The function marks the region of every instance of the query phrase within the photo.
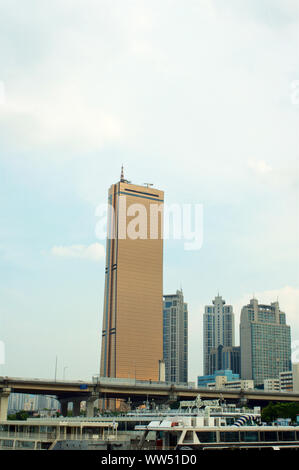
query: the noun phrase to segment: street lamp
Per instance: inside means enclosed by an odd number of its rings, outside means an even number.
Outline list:
[[[54,379],[56,383],[57,373],[57,364],[58,358],[56,355],[55,368],[55,379]]]
[[[69,366],[65,366],[63,372],[63,381],[65,378],[65,371],[68,367]]]

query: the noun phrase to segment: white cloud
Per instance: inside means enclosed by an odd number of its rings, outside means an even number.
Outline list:
[[[0,105],[3,105],[5,102],[5,89],[4,84],[1,80],[0,83]]]
[[[104,258],[105,253],[104,246],[98,243],[95,243],[88,246],[82,245],[60,246],[54,246],[51,251],[52,254],[56,256],[68,258],[74,258],[87,259],[95,261],[98,261]]]
[[[249,168],[253,170],[255,173],[262,174],[268,173],[272,171],[272,167],[269,165],[263,160],[249,160],[248,163]]]
[[[81,151],[88,149],[98,149],[108,142],[118,141],[124,136],[124,126],[118,116],[102,108],[98,108],[84,101],[80,95],[80,91],[74,87],[71,92],[68,84],[69,90],[57,86],[55,99],[42,97],[35,98],[23,96],[11,97],[6,103],[5,111],[2,112],[3,126],[9,126],[14,122],[14,131],[21,140],[22,144],[37,146],[51,145],[55,142],[62,146],[67,142],[69,147]],[[23,125],[30,120],[31,126]],[[0,89],[0,101],[1,99],[1,87]]]

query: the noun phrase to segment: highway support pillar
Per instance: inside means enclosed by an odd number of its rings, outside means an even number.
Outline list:
[[[240,394],[239,405],[241,407],[243,407],[247,405],[248,404],[248,400],[243,391],[241,390]]]
[[[80,416],[80,407],[81,399],[74,399],[73,402],[73,416]]]
[[[98,396],[93,395],[89,397],[88,397],[86,401],[86,417],[94,417],[94,404],[95,402],[98,398]]]
[[[168,404],[172,404],[176,402],[178,399],[178,394],[175,392],[174,387],[175,386],[171,385],[170,390],[168,396],[167,402]]]
[[[63,417],[67,417],[68,407],[68,399],[61,399],[59,400],[61,409],[61,414]]]
[[[0,420],[7,420],[8,401],[11,390],[10,388],[3,388],[0,392]]]

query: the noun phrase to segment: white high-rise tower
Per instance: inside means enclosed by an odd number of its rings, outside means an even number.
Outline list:
[[[234,318],[233,307],[230,305],[225,305],[225,300],[218,294],[213,301],[213,305],[206,306],[204,315],[203,316],[203,358],[204,362],[203,367],[205,376],[211,373],[209,369],[209,355],[212,349],[216,349],[221,345],[225,347],[230,347],[235,345],[235,335]]]

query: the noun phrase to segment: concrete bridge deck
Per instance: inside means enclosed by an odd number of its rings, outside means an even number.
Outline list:
[[[132,379],[118,379],[99,377],[97,381],[57,381],[46,379],[7,377],[0,377],[0,419],[6,419],[9,393],[41,394],[56,396],[61,403],[62,413],[66,413],[68,402],[73,402],[75,415],[80,412],[80,401],[87,401],[87,416],[93,416],[93,407],[95,400],[117,398],[142,403],[143,401],[172,402],[179,400],[194,400],[200,394],[203,399],[216,399],[220,398],[228,402],[243,403],[266,406],[268,402],[299,402],[299,393],[287,392],[273,392],[258,390],[236,390],[197,388],[182,384],[174,384],[162,382],[140,381]]]

